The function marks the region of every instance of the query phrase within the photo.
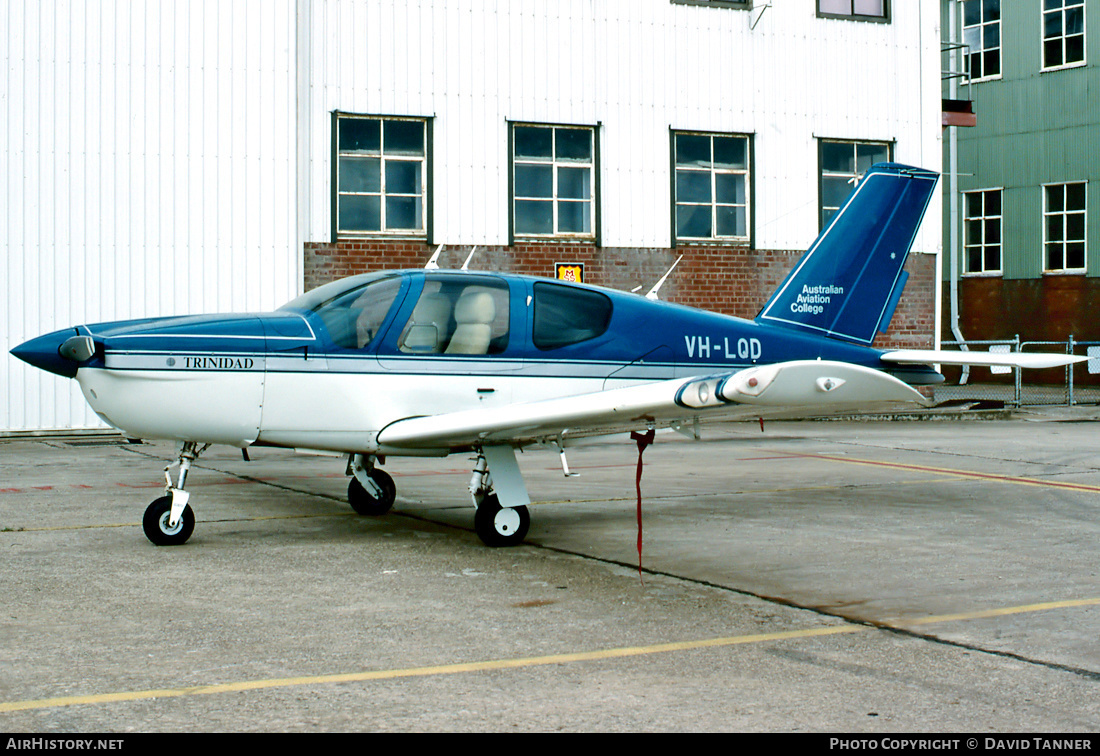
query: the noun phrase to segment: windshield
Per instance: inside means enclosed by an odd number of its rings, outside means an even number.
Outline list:
[[[401,287],[402,277],[393,274],[381,273],[372,273],[340,280],[314,289],[284,305],[280,310],[305,310],[318,314],[332,342],[339,346],[350,349],[361,349],[373,342]]]
[[[308,291],[278,308],[278,310],[295,310],[316,311],[320,306],[346,292],[360,288],[374,281],[395,277],[394,273],[378,271],[372,273],[362,274],[337,280]]]

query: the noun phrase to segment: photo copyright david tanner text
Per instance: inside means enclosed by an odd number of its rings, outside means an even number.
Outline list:
[[[994,737],[987,736],[963,738],[901,738],[893,737],[871,738],[829,738],[829,750],[881,750],[885,751],[908,750],[950,751],[954,750],[1011,751],[1093,751],[1093,738],[1055,737]]]

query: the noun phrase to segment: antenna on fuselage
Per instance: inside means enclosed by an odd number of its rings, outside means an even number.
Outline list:
[[[440,268],[437,262],[440,255],[445,245],[446,244],[440,244],[425,266],[424,270],[435,270]]]
[[[661,278],[649,291],[645,296],[646,299],[653,300],[659,300],[658,291],[679,262],[682,260],[683,255],[681,255]]]
[[[477,244],[472,249],[461,268],[462,271],[467,271],[469,263],[477,249]]]

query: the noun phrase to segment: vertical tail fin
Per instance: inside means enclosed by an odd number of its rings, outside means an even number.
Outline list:
[[[887,311],[895,304],[904,280],[902,269],[938,179],[937,173],[902,165],[885,163],[872,166],[843,206],[761,310],[757,320],[814,331],[845,340],[867,344],[872,342]]]

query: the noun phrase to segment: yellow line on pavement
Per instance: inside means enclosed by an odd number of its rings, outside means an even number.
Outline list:
[[[975,611],[955,614],[932,616],[914,619],[895,619],[888,622],[889,625],[903,626],[922,625],[1005,616],[1057,609],[1100,605],[1100,597],[1095,598],[1075,599],[1018,606]]]
[[[352,511],[346,512],[333,512],[298,514],[266,515],[243,517],[204,519],[202,524],[219,523],[252,522],[257,521],[303,519],[350,516],[356,514]],[[0,529],[0,533],[45,532],[56,531],[76,531],[88,529],[116,528],[129,527],[141,527],[141,522],[123,523],[85,524],[57,526],[29,527],[20,526]]]
[[[862,632],[874,629],[872,625],[844,624],[798,630],[666,643],[644,646],[606,649],[523,658],[493,660],[399,669],[234,682],[219,684],[72,696],[0,703],[0,713],[78,705],[110,703],[162,698],[204,695],[291,687],[348,683],[514,669],[581,662],[586,662],[786,640],[829,636]],[[919,618],[898,618],[877,627],[900,627],[959,621],[1068,608],[1100,605],[1100,597],[1066,600]]]
[[[868,626],[846,624],[792,631],[668,643],[639,647],[617,648],[525,658],[495,660],[401,669],[236,682],[212,685],[62,697],[27,701],[0,703],[0,713],[75,705],[131,701],[147,699],[213,694],[299,686],[357,682],[490,671],[620,658],[771,641],[843,634],[870,630]]]
[[[998,474],[938,467],[890,462],[866,459],[819,454],[806,454],[805,457],[860,465],[939,474],[965,478],[1032,486],[1065,489],[1095,493],[1100,493],[1100,486]]]

